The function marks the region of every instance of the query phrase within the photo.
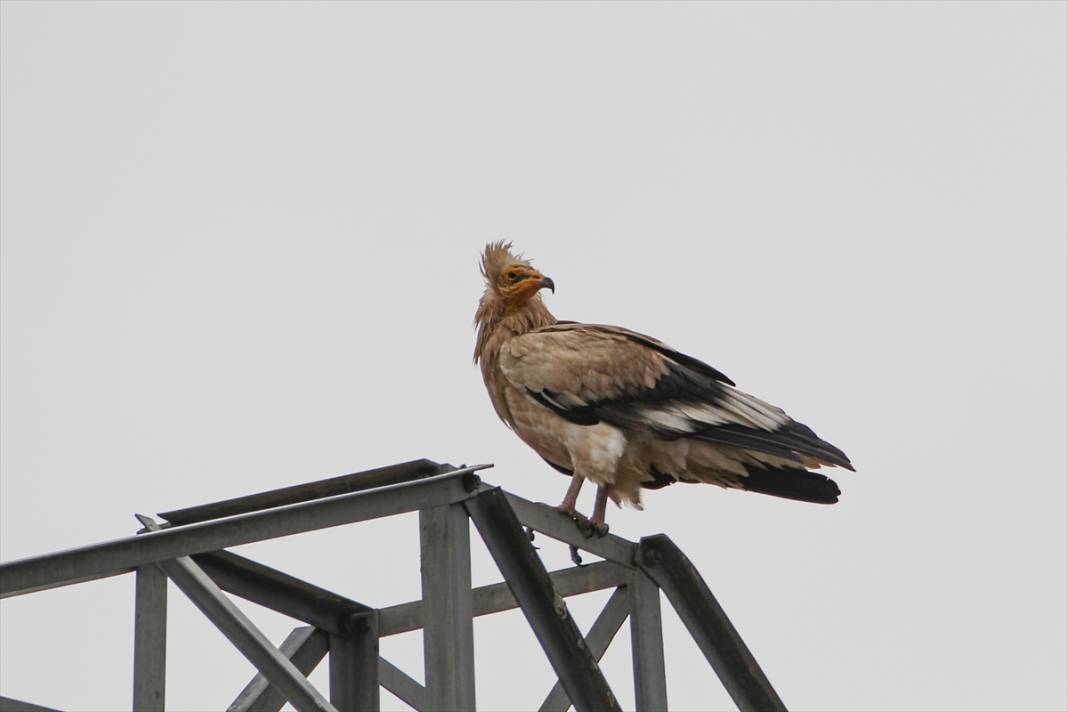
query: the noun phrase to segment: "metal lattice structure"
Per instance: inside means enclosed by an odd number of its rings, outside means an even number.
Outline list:
[[[133,710],[164,710],[167,586],[169,578],[259,671],[227,709],[235,712],[278,710],[288,701],[300,711],[378,711],[380,685],[418,711],[476,709],[473,618],[519,607],[523,612],[559,679],[539,709],[590,711],[621,709],[598,664],[621,625],[629,618],[636,708],[641,712],[668,709],[659,596],[663,592],[741,710],[785,710],[783,704],[695,568],[665,534],[647,537],[636,543],[613,535],[591,536],[566,515],[484,483],[475,472],[491,466],[457,467],[421,460],[160,514],[165,524],[137,515],[144,527],[136,536],[0,564],[0,597],[15,596],[132,572],[136,577]],[[418,510],[421,542],[422,600],[375,609],[230,552],[229,547]],[[421,629],[423,633],[425,684],[421,684],[379,655],[379,638]],[[276,648],[232,602],[227,592],[304,622]],[[602,558],[597,562],[548,573],[530,541],[535,531]],[[471,588],[470,519],[505,579],[500,584]],[[563,603],[565,597],[605,589],[615,589],[585,637]],[[325,656],[329,662],[329,695],[323,695],[306,678]],[[0,696],[0,709],[24,712],[48,708]]]

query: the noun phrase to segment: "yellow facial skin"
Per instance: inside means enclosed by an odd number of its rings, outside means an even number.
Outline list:
[[[552,280],[531,267],[524,265],[513,265],[504,270],[501,280],[498,286],[500,292],[511,304],[518,305],[527,301],[543,288],[554,290],[555,286]]]

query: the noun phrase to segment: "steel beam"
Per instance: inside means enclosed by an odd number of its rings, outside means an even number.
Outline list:
[[[424,661],[427,708],[434,710],[475,710],[475,681],[469,525],[467,513],[461,504],[420,510],[421,574],[422,588]]]
[[[222,551],[196,555],[192,558],[223,590],[307,623],[332,634],[346,635],[350,632],[345,628],[354,615],[371,611],[370,607],[316,586],[272,568],[229,552]]]
[[[308,625],[292,630],[279,648],[280,652],[291,661],[300,673],[306,677],[316,668],[328,651],[329,635]],[[278,712],[286,704],[286,699],[261,673],[257,673],[227,709],[227,712]]]
[[[610,644],[628,616],[629,608],[627,588],[620,587],[614,592],[591,627],[585,639],[591,653],[598,662],[602,659]],[[539,709],[539,712],[566,712],[571,703],[561,683],[557,681]]]
[[[459,502],[469,497],[478,484],[478,477],[472,474],[479,467],[472,467],[408,483],[375,489],[202,523],[170,528],[141,535],[19,560],[0,565],[0,598],[91,580],[128,572],[137,566],[274,538]]]
[[[639,570],[633,572],[627,587],[630,611],[630,626],[636,712],[664,712],[668,708],[660,596],[660,592],[655,583],[643,572]]]
[[[604,536],[586,536],[569,516],[546,505],[532,502],[504,491],[504,495],[521,523],[548,536],[629,568],[634,567],[635,543],[609,533]],[[491,488],[485,485],[481,489],[486,490]]]
[[[665,534],[642,538],[639,546],[641,567],[664,592],[710,664],[741,711],[786,711],[784,705],[725,613],[694,566]]]
[[[421,712],[426,709],[426,688],[387,660],[379,657],[379,680],[381,685],[415,710]]]
[[[373,612],[354,616],[350,627],[351,632],[348,636],[330,635],[329,678],[331,703],[341,712],[377,712],[379,708],[379,644],[377,614]]]
[[[52,708],[46,707],[8,697],[0,696],[0,712],[60,712]]]
[[[350,474],[186,508],[164,512],[158,515],[172,525],[183,525],[271,508],[390,485],[398,484],[456,469],[425,459],[421,459]]]
[[[505,495],[498,489],[489,489],[466,501],[465,505],[486,545],[535,633],[559,679],[578,712],[590,712],[621,709],[568,610],[565,601],[553,591],[551,579],[528,539]]]
[[[134,641],[133,698],[132,709],[138,712],[163,712],[165,700],[166,645],[167,619],[167,578],[156,565],[146,565],[136,569]]]
[[[624,585],[629,580],[630,570],[609,561],[601,561],[586,565],[558,570],[550,573],[554,588],[560,596],[566,597]],[[380,635],[384,637],[420,629],[423,625],[422,601],[419,600],[379,609]],[[472,591],[472,613],[476,617],[513,609],[519,606],[507,584],[502,582],[477,588]]]
[[[187,555],[168,561],[161,561],[157,564],[178,587],[256,668],[300,711],[337,712],[335,708],[315,689],[289,659],[276,648],[269,641],[202,570]],[[148,529],[158,526],[150,518],[138,516]]]

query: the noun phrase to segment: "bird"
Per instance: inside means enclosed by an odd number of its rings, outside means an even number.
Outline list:
[[[476,335],[474,356],[497,416],[553,469],[572,478],[558,509],[603,537],[607,532],[606,501],[642,508],[642,492],[678,483],[705,483],[811,503],[836,504],[841,492],[835,481],[814,470],[824,466],[855,470],[846,454],[780,408],[743,391],[721,371],[654,338],[617,326],[557,320],[544,303],[542,289],[555,293],[555,281],[541,273],[505,240],[486,244],[479,267],[485,283],[475,316]],[[598,486],[591,518],[577,512],[577,498],[586,479]]]

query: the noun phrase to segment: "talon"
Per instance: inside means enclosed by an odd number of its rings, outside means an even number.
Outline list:
[[[609,532],[609,524],[602,522],[601,523],[593,524],[593,528],[599,538],[606,536]]]
[[[528,538],[532,543],[535,539],[535,532],[532,527],[526,527],[526,533]]]
[[[597,526],[588,518],[577,512],[572,512],[570,517],[585,538],[591,538],[594,534]]]
[[[579,553],[579,549],[574,545],[569,545],[570,552],[571,556],[571,560],[578,566],[582,566],[582,559]]]

